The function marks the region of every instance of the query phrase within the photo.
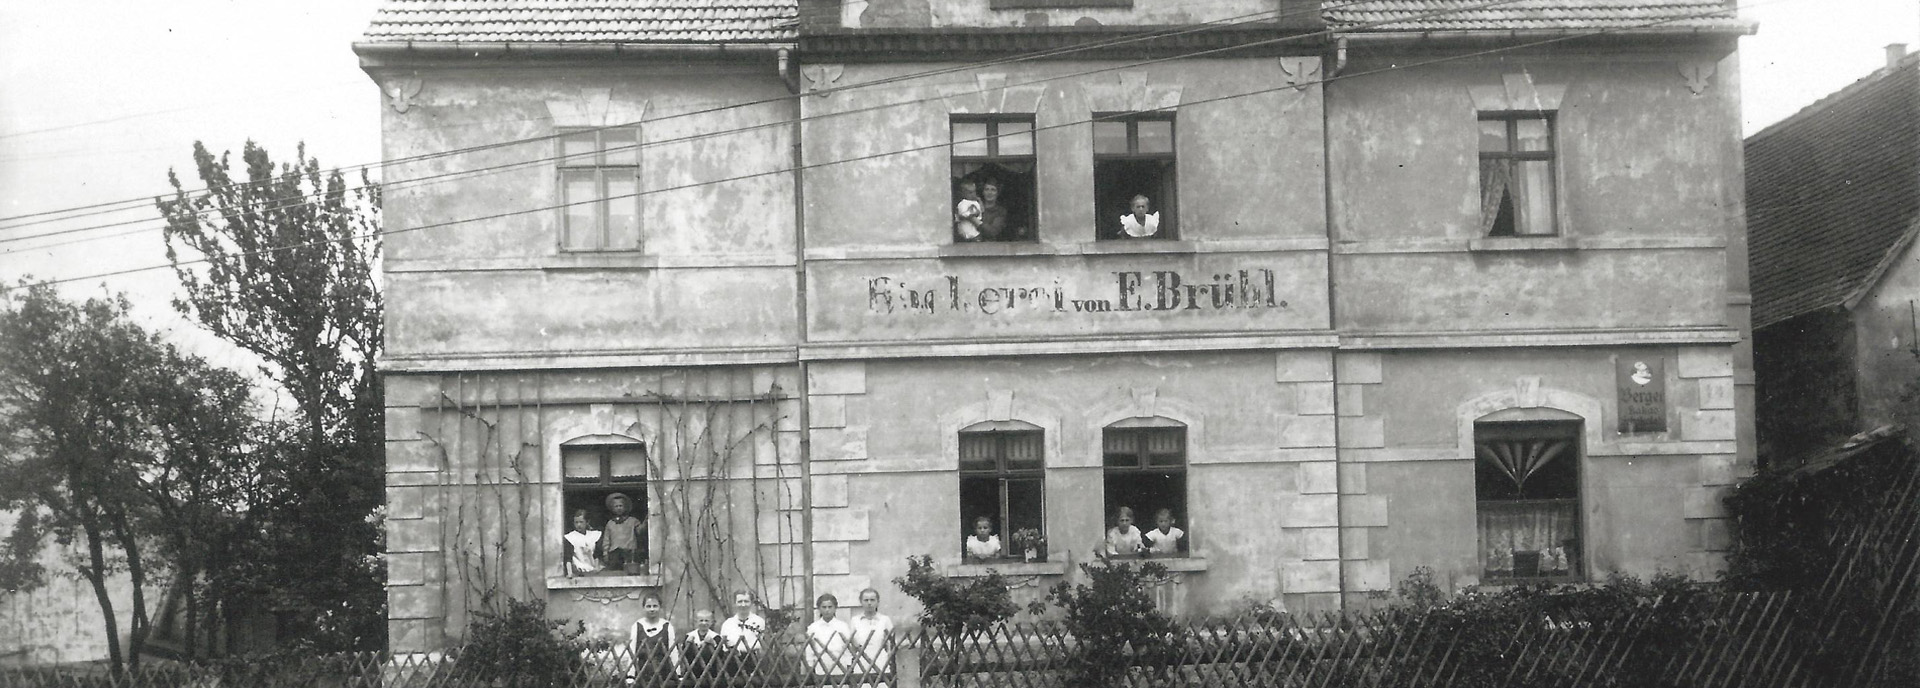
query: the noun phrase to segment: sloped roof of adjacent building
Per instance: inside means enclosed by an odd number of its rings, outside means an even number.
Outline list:
[[[1745,140],[1748,219],[1754,328],[1759,328],[1828,307],[1849,305],[1871,289],[1920,225],[1920,53],[1878,71]]]
[[[790,42],[797,38],[798,0],[384,0],[363,37],[366,42],[613,43],[700,44]]]
[[[1330,27],[1357,32],[1584,30],[1630,31],[1635,30],[1681,30],[1750,31],[1752,24],[1737,18],[1733,3],[1728,0],[1515,0],[1511,2],[1489,2],[1485,0],[1383,0],[1354,2],[1350,0],[1322,0],[1323,13]]]

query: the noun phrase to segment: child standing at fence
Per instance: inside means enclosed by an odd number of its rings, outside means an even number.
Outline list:
[[[682,659],[681,665],[685,676],[696,679],[712,677],[717,672],[724,649],[722,636],[714,627],[714,615],[710,610],[702,609],[695,614],[695,628],[687,634],[681,651]]]
[[[1156,527],[1144,534],[1148,554],[1156,556],[1178,556],[1184,546],[1184,531],[1173,525],[1170,509],[1162,508],[1155,512]]]
[[[1115,516],[1115,526],[1106,532],[1106,553],[1111,556],[1128,556],[1140,554],[1144,547],[1141,531],[1133,525],[1134,515],[1130,507],[1122,506],[1117,509]]]
[[[757,667],[760,638],[766,627],[766,621],[754,611],[754,600],[752,594],[745,590],[738,590],[733,595],[734,613],[721,624],[720,631],[721,640],[726,653],[726,664],[730,675],[737,676],[751,675]]]
[[[676,649],[677,639],[670,619],[663,615],[661,600],[657,595],[647,594],[643,600],[643,616],[635,622],[630,632],[629,646],[635,662],[633,676],[640,685],[655,685],[673,676],[678,659]]]
[[[850,619],[851,638],[860,658],[860,663],[854,670],[880,679],[891,671],[890,647],[892,642],[891,636],[894,625],[889,617],[879,612],[880,594],[875,588],[866,588],[860,593],[861,611]]]
[[[1002,548],[1000,540],[994,532],[991,519],[986,516],[980,516],[975,519],[974,535],[966,539],[965,547],[968,557],[980,560],[996,558],[1001,556]]]
[[[851,665],[858,663],[851,660],[848,639],[852,631],[846,622],[836,619],[838,603],[836,596],[829,593],[820,595],[816,601],[817,619],[809,625],[806,661],[814,675],[822,676],[846,674]]]

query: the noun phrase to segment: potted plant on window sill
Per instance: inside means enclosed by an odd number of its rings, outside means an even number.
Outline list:
[[[1012,547],[1009,554],[1029,563],[1036,562],[1045,562],[1047,558],[1047,544],[1045,536],[1036,528],[1027,528],[1014,531],[1011,537]]]

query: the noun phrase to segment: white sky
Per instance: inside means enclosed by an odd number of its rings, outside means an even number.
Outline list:
[[[189,188],[200,186],[191,169],[191,144],[198,138],[217,150],[237,150],[250,137],[285,159],[300,140],[326,166],[377,162],[379,95],[349,50],[373,12],[377,0],[166,0],[63,0],[52,2],[10,0],[0,4],[0,217],[163,194],[168,167],[179,168]],[[1920,0],[1741,0],[1743,15],[1760,23],[1760,32],[1741,43],[1745,130],[1750,134],[1884,65],[1883,45],[1901,41],[1920,49]],[[0,279],[11,285],[22,277],[63,278],[167,263],[158,231],[51,248],[44,246],[87,235],[113,234],[158,224],[144,223],[78,235],[0,244]],[[186,343],[221,358],[205,336],[171,316],[166,304],[176,288],[171,270],[67,284],[70,295],[129,291],[151,325],[171,330]],[[134,212],[82,218],[87,225],[158,217],[149,205]],[[0,239],[84,225],[66,222],[0,230]]]

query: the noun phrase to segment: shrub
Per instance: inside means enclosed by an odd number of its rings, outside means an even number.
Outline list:
[[[583,655],[586,645],[580,638],[585,632],[584,624],[575,621],[570,631],[566,622],[547,618],[545,600],[524,600],[507,598],[504,611],[482,611],[469,623],[465,643],[456,654],[452,675],[463,684],[472,683],[538,687],[571,685],[574,678],[588,669]]]
[[[1161,563],[1146,562],[1137,567],[1108,559],[1102,554],[1100,564],[1083,563],[1079,566],[1091,584],[1073,585],[1063,581],[1049,591],[1047,599],[1065,612],[1064,626],[1078,642],[1074,649],[1072,684],[1084,686],[1106,686],[1122,682],[1130,665],[1164,667],[1170,657],[1173,641],[1174,624],[1168,616],[1156,608],[1148,593],[1151,582],[1168,574],[1167,568]]]
[[[892,581],[904,592],[919,601],[923,608],[919,619],[924,626],[950,638],[986,630],[1013,617],[1020,610],[1012,601],[1006,579],[995,572],[960,583],[938,572],[932,555],[908,556],[909,573]]]

